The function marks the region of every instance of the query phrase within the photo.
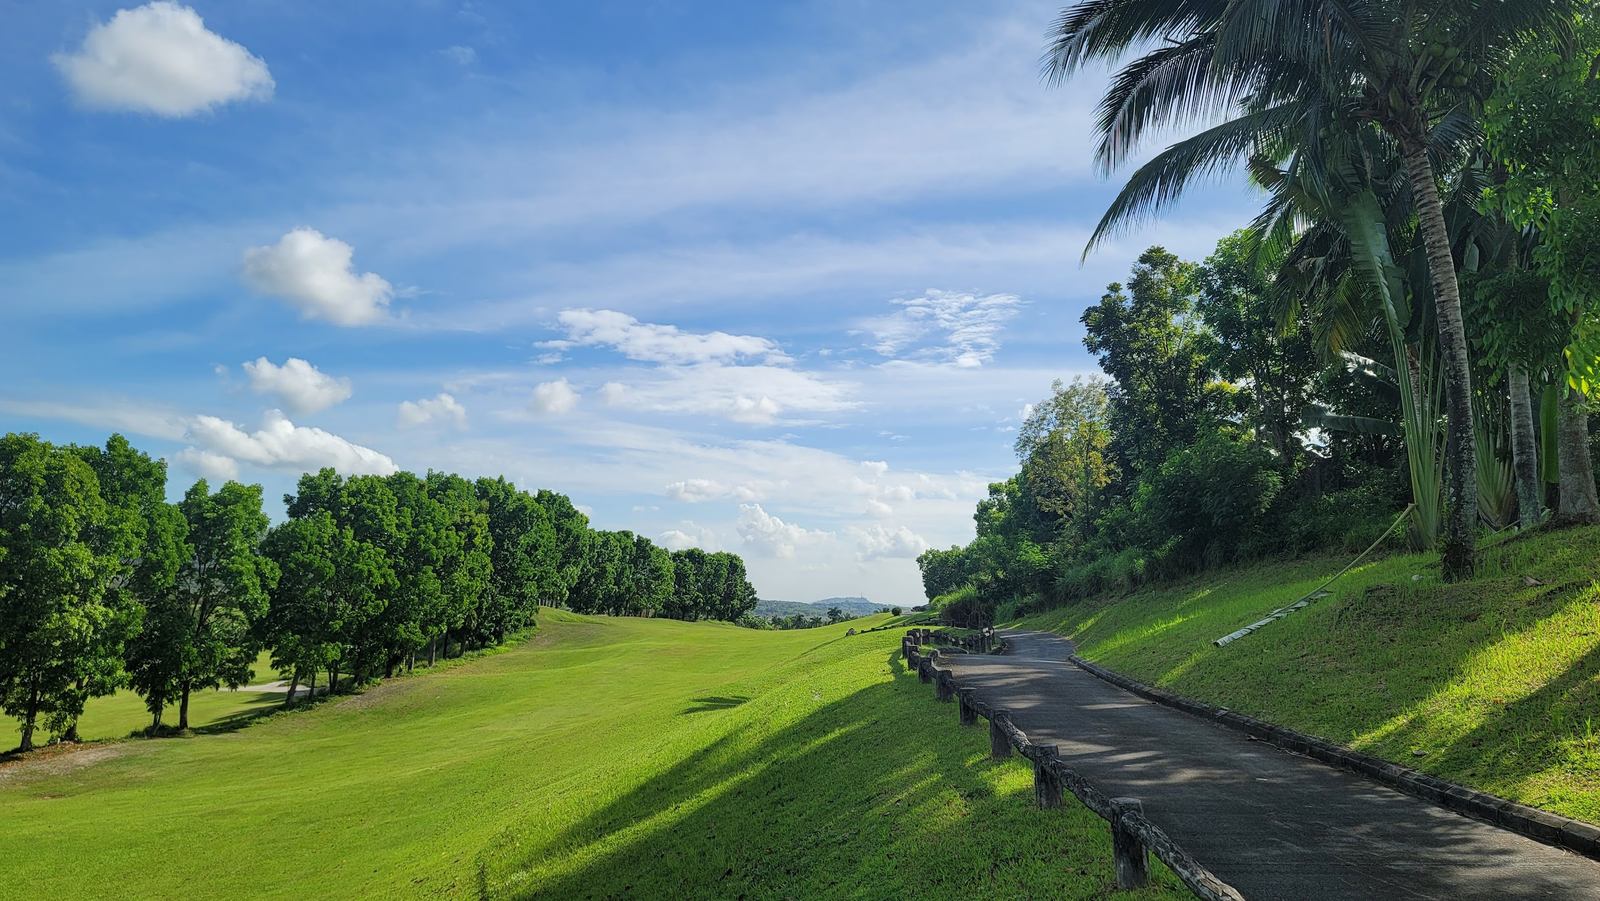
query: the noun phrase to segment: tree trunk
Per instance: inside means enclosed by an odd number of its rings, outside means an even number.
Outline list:
[[[1559,433],[1560,500],[1557,521],[1566,524],[1600,524],[1600,502],[1597,498],[1593,467],[1588,446],[1588,414],[1582,395],[1576,390],[1569,387],[1563,394],[1560,412]]]
[[[438,639],[437,636],[430,638],[428,654],[428,666],[431,667],[435,665],[436,659],[436,651]]]
[[[298,683],[296,674],[290,678],[286,697],[283,706],[286,709],[292,705]]]
[[[1473,414],[1471,398],[1471,376],[1455,269],[1437,183],[1424,143],[1412,140],[1403,152],[1427,254],[1431,282],[1434,290],[1438,336],[1446,375],[1445,404],[1447,415],[1445,493],[1446,508],[1441,562],[1442,574],[1447,582],[1471,577],[1475,564],[1476,523],[1478,512]]]
[[[1541,500],[1531,398],[1528,375],[1520,367],[1512,366],[1508,372],[1508,385],[1513,462],[1520,526],[1524,530],[1536,527],[1541,522],[1543,505]]]
[[[190,683],[186,682],[182,686],[181,692],[180,711],[180,716],[178,727],[180,732],[189,731],[188,713],[191,691],[191,687]]]
[[[33,751],[34,747],[33,740],[41,700],[38,690],[32,690],[28,697],[28,702],[23,718],[19,750],[23,752]]]
[[[164,706],[158,704],[152,713],[153,719],[149,730],[153,735],[160,729]]]
[[[308,686],[308,701],[314,701],[315,693],[315,685],[317,677],[317,669],[314,665],[311,671],[310,683]]]

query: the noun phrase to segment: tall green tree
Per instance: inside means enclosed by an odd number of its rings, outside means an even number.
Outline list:
[[[1471,377],[1456,271],[1434,158],[1441,141],[1476,132],[1476,116],[1510,56],[1537,36],[1565,32],[1580,0],[1520,0],[1475,4],[1444,0],[1298,0],[1286,7],[1280,0],[1210,0],[1182,5],[1150,0],[1086,0],[1065,10],[1053,30],[1046,71],[1060,80],[1090,61],[1121,62],[1131,51],[1143,53],[1120,68],[1099,105],[1099,161],[1108,171],[1126,160],[1149,131],[1199,120],[1223,120],[1165,150],[1135,172],[1101,221],[1090,246],[1115,228],[1176,200],[1191,181],[1254,154],[1277,158],[1294,141],[1313,142],[1332,127],[1377,127],[1395,142],[1407,174],[1429,270],[1446,384],[1446,531],[1441,563],[1446,578],[1470,576],[1475,561],[1476,484]]]
[[[130,547],[130,522],[107,511],[92,468],[73,451],[43,442],[36,435],[13,433],[0,437],[0,711],[21,720],[21,751],[32,750],[42,716],[48,729],[63,731],[80,716],[87,694],[85,684],[116,668],[124,614],[107,594],[111,580],[124,569],[120,551]]]
[[[476,483],[477,495],[487,516],[492,545],[491,556],[493,573],[485,613],[478,619],[478,634],[481,640],[497,642],[507,633],[530,623],[542,599],[565,598],[565,589],[561,585],[561,550],[551,516],[535,497],[518,489],[503,477],[496,479],[480,478]]]
[[[102,650],[90,657],[96,663],[81,677],[76,687],[86,698],[109,694],[131,678],[137,691],[144,685],[140,651],[153,645],[149,639],[159,633],[163,604],[171,598],[180,567],[188,559],[187,526],[179,509],[165,501],[166,463],[134,448],[123,436],[114,433],[103,447],[74,447],[74,451],[94,470],[101,495],[107,506],[109,530],[100,532],[105,550],[119,556],[120,570],[107,587],[107,604],[116,611],[115,627],[105,632]],[[62,736],[63,740],[77,741],[77,723],[74,717]]]
[[[179,507],[187,524],[187,542],[193,553],[179,572],[176,594],[185,620],[177,674],[180,730],[188,730],[189,701],[194,690],[227,686],[235,689],[253,677],[252,665],[260,649],[255,624],[267,613],[268,593],[278,578],[278,567],[258,551],[270,523],[262,508],[262,487],[229,481],[212,494],[206,481],[201,478],[187,492]]]
[[[424,621],[423,628],[428,638],[429,665],[433,664],[441,641],[447,649],[449,636],[453,633],[461,635],[466,624],[483,606],[492,587],[493,571],[492,552],[493,548],[486,502],[479,499],[474,483],[454,474],[431,472],[427,476],[428,492],[444,509],[453,538],[447,543],[439,574],[442,592],[442,603],[432,618]]]
[[[1157,246],[1142,252],[1131,273],[1125,293],[1120,284],[1112,284],[1099,303],[1088,308],[1080,318],[1086,328],[1085,345],[1113,381],[1109,389],[1112,437],[1109,446],[1116,466],[1129,477],[1160,466],[1171,449],[1193,443],[1203,427],[1224,419],[1230,402],[1227,391],[1216,385],[1207,362],[1201,322],[1191,314],[1197,288],[1197,267]]]

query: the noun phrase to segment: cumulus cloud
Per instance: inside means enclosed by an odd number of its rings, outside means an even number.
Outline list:
[[[572,388],[567,379],[564,377],[558,380],[539,384],[534,388],[530,408],[536,412],[549,415],[559,415],[568,413],[577,407],[578,395]]]
[[[734,498],[747,501],[764,499],[767,487],[748,484],[726,484],[710,479],[694,478],[672,483],[666,486],[665,493],[670,500],[692,503],[727,498]]]
[[[247,285],[258,292],[277,297],[298,308],[304,318],[319,318],[344,326],[365,325],[383,318],[394,293],[391,284],[375,273],[356,274],[352,264],[353,248],[345,242],[325,236],[315,229],[299,227],[284,235],[277,244],[248,249],[243,256],[242,278]]]
[[[867,320],[863,326],[874,335],[873,348],[882,356],[951,364],[961,368],[978,368],[992,359],[999,346],[999,334],[1023,303],[1019,296],[1008,294],[985,295],[931,290],[920,298],[893,301],[902,308],[890,315]]]
[[[715,533],[712,529],[698,526],[692,522],[683,522],[681,528],[665,530],[659,537],[657,543],[673,551],[677,551],[695,547],[712,553],[720,549]]]
[[[191,446],[175,454],[174,461],[178,466],[187,469],[212,482],[224,482],[237,479],[239,474],[238,462],[229,457],[209,451],[203,451]]]
[[[256,361],[243,363],[252,391],[263,394],[276,394],[291,413],[302,415],[314,413],[344,401],[353,395],[349,378],[335,378],[323,373],[304,359],[291,357],[281,366],[274,365],[267,357],[260,357]]]
[[[706,363],[716,361],[729,362],[744,358],[760,357],[775,361],[786,358],[775,342],[762,337],[734,335],[722,332],[696,333],[682,331],[675,326],[640,322],[632,316],[609,310],[579,310],[562,311],[557,320],[566,329],[568,337],[563,340],[546,342],[546,346],[563,349],[574,346],[609,346],[633,360],[672,364]]]
[[[223,467],[222,459],[268,468],[303,472],[332,466],[347,474],[390,475],[399,469],[389,457],[318,428],[296,426],[280,410],[268,410],[260,429],[248,433],[230,421],[207,415],[193,417],[184,436],[193,444],[183,452],[185,461],[197,466]]]
[[[886,503],[875,499],[868,499],[866,503],[866,510],[867,514],[875,517],[888,517],[893,515],[893,508]]]
[[[466,409],[448,392],[442,392],[434,398],[400,402],[398,410],[397,425],[401,428],[412,428],[435,422],[444,422],[452,424],[459,429],[467,429]]]
[[[881,558],[915,558],[929,548],[929,543],[906,527],[891,529],[882,525],[875,524],[865,529],[852,529],[851,534],[856,540],[858,560],[865,561]]]
[[[818,544],[832,537],[834,533],[817,530],[809,530],[795,524],[789,523],[769,514],[758,504],[741,504],[736,529],[747,549],[761,556],[776,557],[793,557],[797,547]]]
[[[93,108],[149,112],[168,117],[180,117],[205,111],[230,101],[271,98],[275,86],[265,62],[240,45],[208,30],[200,16],[191,8],[162,0],[117,12],[109,22],[94,24],[77,51],[51,56],[79,102]]]

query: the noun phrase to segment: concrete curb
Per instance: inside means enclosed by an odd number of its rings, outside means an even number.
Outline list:
[[[1286,750],[1375,780],[1390,787],[1541,842],[1600,861],[1600,827],[1518,803],[1433,776],[1331,742],[1143,684],[1074,655],[1067,659],[1083,670],[1111,684],[1153,702],[1210,721]]]

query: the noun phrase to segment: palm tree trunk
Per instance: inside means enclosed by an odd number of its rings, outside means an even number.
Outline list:
[[[1455,268],[1435,176],[1424,144],[1416,140],[1404,148],[1404,158],[1417,210],[1434,292],[1438,335],[1446,377],[1445,402],[1447,417],[1444,539],[1441,556],[1442,574],[1447,582],[1469,578],[1474,571],[1477,511],[1476,468],[1470,370]]]
[[[1562,395],[1559,423],[1560,500],[1557,521],[1566,524],[1589,524],[1600,523],[1600,502],[1597,498],[1593,467],[1588,445],[1588,413],[1581,393],[1569,387]]]
[[[1520,367],[1513,365],[1508,370],[1508,384],[1513,463],[1520,524],[1523,529],[1529,529],[1538,525],[1542,517],[1542,510],[1531,398],[1528,375]]]

